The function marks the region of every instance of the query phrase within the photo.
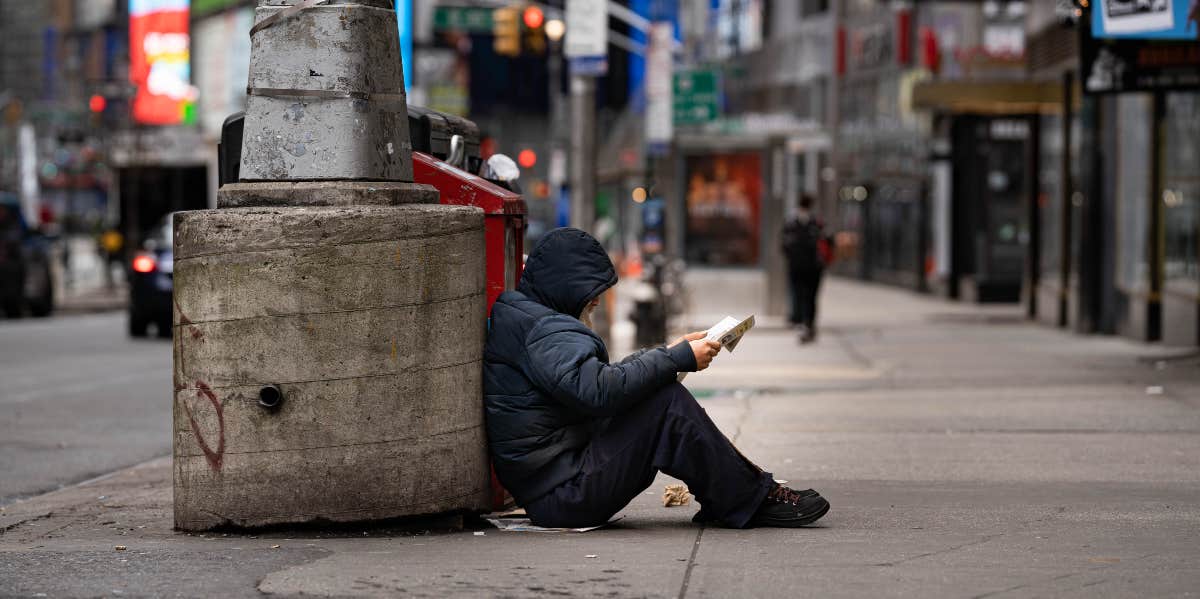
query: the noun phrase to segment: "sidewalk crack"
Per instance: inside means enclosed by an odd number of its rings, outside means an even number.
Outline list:
[[[871,369],[875,368],[874,361],[872,360],[863,353],[850,341],[849,336],[846,332],[836,328],[831,328],[828,332],[834,336],[845,353],[855,362],[864,368]]]
[[[688,561],[680,591],[678,595],[678,599],[684,599],[687,593],[692,573],[694,569],[696,558],[706,526],[702,525],[698,533],[695,541]]]
[[[1005,535],[1001,534],[995,534],[987,535],[980,539],[936,551],[921,554],[901,559],[891,562],[886,562],[871,565],[881,567],[890,567],[918,559],[931,556],[943,554],[978,545],[988,542],[993,539]]]
[[[48,519],[54,516],[54,512],[50,511],[42,514],[16,521],[16,522],[0,527],[0,537],[25,524],[47,519]]]

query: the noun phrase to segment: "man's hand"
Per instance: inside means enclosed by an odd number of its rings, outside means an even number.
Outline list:
[[[667,347],[673,347],[680,343],[693,341],[702,339],[707,335],[707,331],[698,331],[689,333],[671,342]]]
[[[705,370],[720,350],[721,346],[719,342],[701,339],[690,340],[690,345],[695,357],[697,367],[697,371]]]

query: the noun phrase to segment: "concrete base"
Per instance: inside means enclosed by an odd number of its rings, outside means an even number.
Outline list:
[[[313,522],[349,522],[488,508],[489,476],[481,394],[481,363],[485,321],[483,213],[476,208],[415,204],[391,207],[368,206],[265,208],[236,208],[178,213],[175,218],[174,408],[174,516],[177,529],[204,530],[224,525],[246,527]],[[284,397],[276,408],[260,405],[260,389],[274,384]]]
[[[439,200],[439,194],[435,187],[422,184],[391,181],[304,181],[298,182],[272,181],[268,182],[246,182],[225,184],[218,192],[218,207],[223,208],[302,206],[401,205],[417,203],[436,204]]]

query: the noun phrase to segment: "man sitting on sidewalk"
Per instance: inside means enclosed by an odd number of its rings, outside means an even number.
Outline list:
[[[702,507],[693,520],[738,528],[758,526],[798,527],[812,523],[827,513],[830,504],[813,490],[797,491],[776,484],[771,475],[748,461],[717,428],[691,394],[677,382],[677,373],[704,370],[721,347],[703,339],[704,333],[692,333],[669,346],[644,350],[612,365],[603,341],[590,328],[590,317],[602,294],[618,282],[615,270],[603,247],[587,233],[576,229],[558,229],[547,234],[530,254],[517,291],[504,292],[494,305],[484,359],[485,406],[490,449],[497,475],[537,526],[580,527],[603,524],[651,484],[659,470],[686,483]]]

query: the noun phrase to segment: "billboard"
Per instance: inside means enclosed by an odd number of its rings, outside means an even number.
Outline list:
[[[1080,67],[1084,93],[1099,94],[1200,89],[1200,43],[1197,39],[1195,18],[1200,18],[1200,0],[1110,0],[1095,3],[1091,18],[1080,21]],[[1169,22],[1173,28],[1171,32],[1189,31],[1190,39],[1177,39],[1165,33],[1150,30]],[[1131,18],[1118,27],[1125,31],[1139,30],[1143,33],[1128,33],[1117,36],[1112,34],[1113,21],[1118,18]],[[1095,28],[1104,26],[1107,20],[1109,29],[1104,34]],[[1181,12],[1180,5],[1189,10]]]
[[[1097,0],[1092,11],[1092,29],[1096,37],[1104,38],[1177,39],[1200,40],[1200,2],[1196,0]]]
[[[761,203],[764,190],[762,178],[761,154],[757,152],[733,152],[688,156],[685,163],[687,180],[685,193],[686,215],[686,230],[685,253],[688,263],[717,266],[756,266],[759,262],[760,224]]]
[[[174,125],[194,122],[197,92],[190,78],[189,0],[130,0],[129,8],[130,62],[130,80],[138,88],[133,103],[133,118],[138,124],[155,125]]]

